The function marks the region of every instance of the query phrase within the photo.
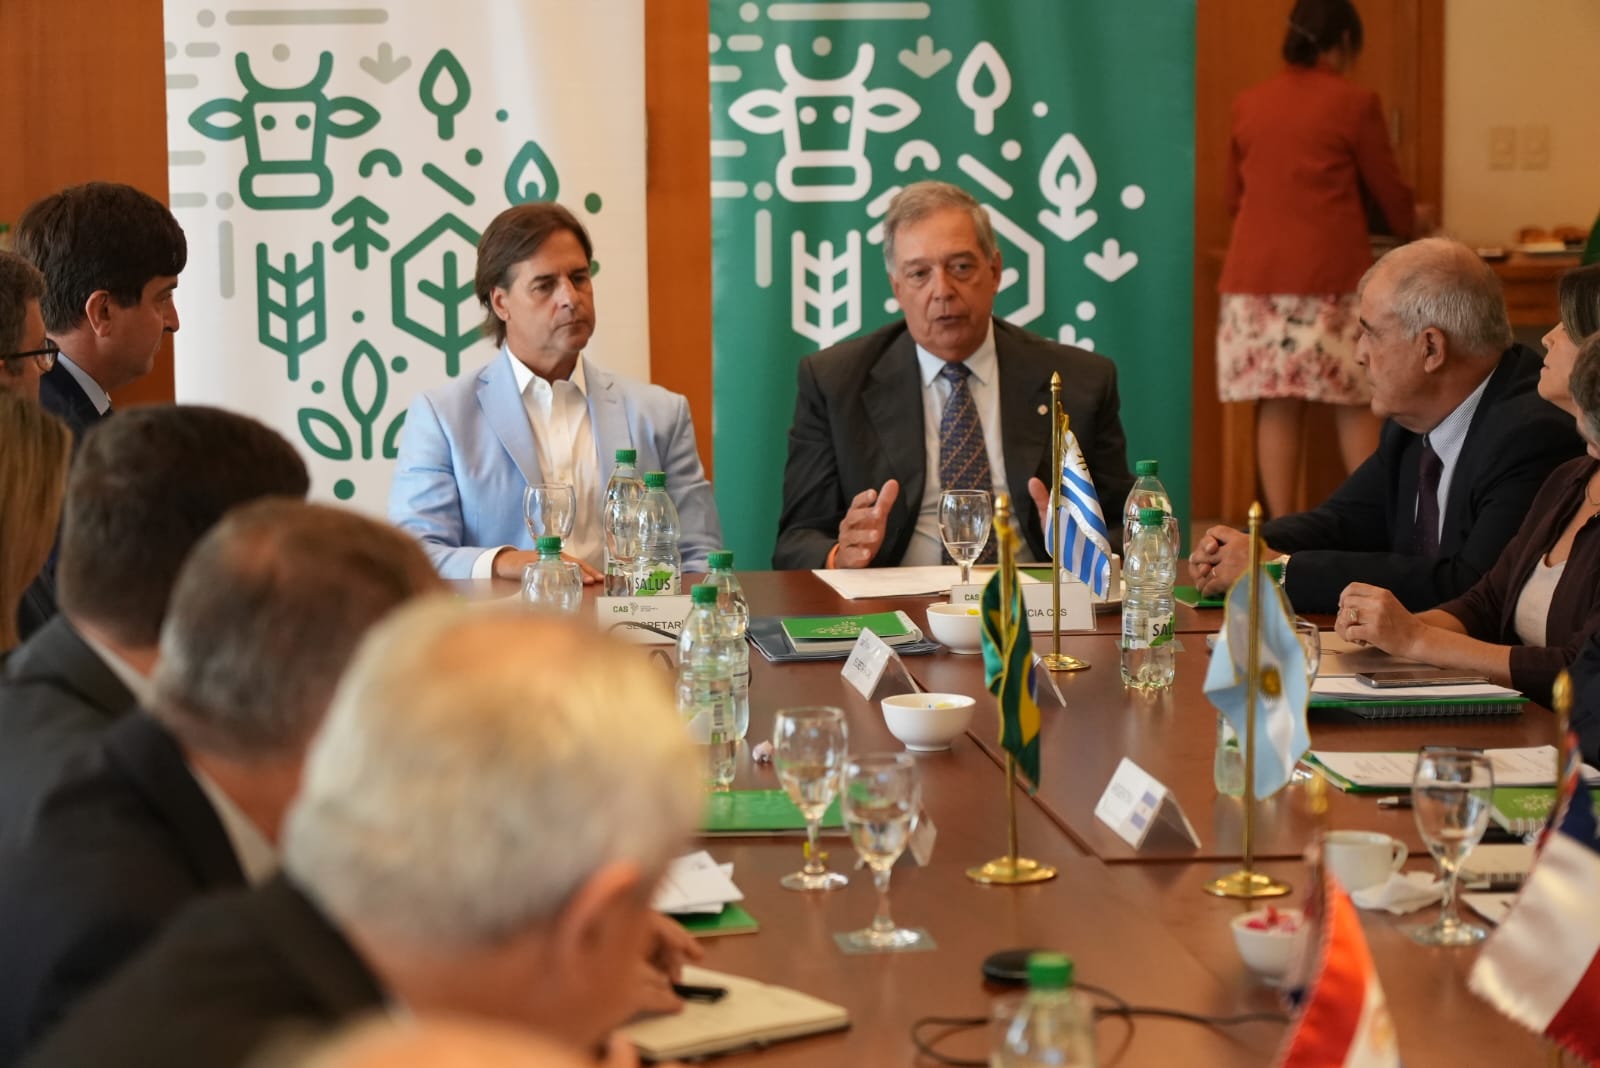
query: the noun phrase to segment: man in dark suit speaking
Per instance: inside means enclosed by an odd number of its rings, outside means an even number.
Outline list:
[[[1032,559],[1048,559],[1041,515],[1047,508],[1051,473],[1050,377],[1061,373],[1064,404],[1115,538],[1120,510],[1133,481],[1126,462],[1114,363],[1102,355],[1055,343],[992,317],[1002,260],[988,215],[972,196],[951,184],[920,181],[896,195],[884,219],[884,249],[890,284],[905,320],[805,358],[799,366],[796,408],[790,434],[774,566],[779,569],[937,564],[943,559],[937,505],[946,488],[1009,492],[1016,503],[1031,497],[1037,507],[1016,509]]]

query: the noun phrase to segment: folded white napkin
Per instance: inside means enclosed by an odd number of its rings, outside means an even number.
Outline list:
[[[1442,896],[1442,885],[1431,873],[1425,872],[1392,873],[1387,882],[1355,892],[1351,895],[1355,904],[1361,909],[1382,909],[1396,915],[1402,915],[1439,902]]]

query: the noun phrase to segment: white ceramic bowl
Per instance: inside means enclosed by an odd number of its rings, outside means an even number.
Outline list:
[[[927,605],[927,621],[933,637],[953,652],[965,654],[981,652],[981,635],[979,610],[977,605],[955,604],[941,602]]]
[[[1241,957],[1247,966],[1264,980],[1275,985],[1283,980],[1299,946],[1306,936],[1306,927],[1303,913],[1298,909],[1277,909],[1278,914],[1293,919],[1296,928],[1291,931],[1278,927],[1268,930],[1255,929],[1248,926],[1249,922],[1265,917],[1266,909],[1239,914],[1231,922],[1234,939]]]
[[[952,741],[965,731],[971,720],[975,705],[974,698],[958,694],[940,693],[919,693],[890,696],[881,702],[887,726],[893,735],[913,751],[928,752],[948,749]]]

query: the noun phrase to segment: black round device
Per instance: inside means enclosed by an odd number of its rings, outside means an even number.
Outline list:
[[[1028,959],[1033,953],[1045,951],[1038,948],[1023,948],[998,951],[986,957],[982,965],[982,972],[986,981],[1000,986],[1026,986],[1028,982]]]

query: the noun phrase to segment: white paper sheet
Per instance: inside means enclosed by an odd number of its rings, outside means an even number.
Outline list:
[[[1309,754],[1331,772],[1358,787],[1404,789],[1411,787],[1418,755],[1414,752],[1334,752],[1314,750]],[[1484,750],[1493,768],[1495,786],[1549,786],[1554,782],[1556,754],[1554,746],[1543,746]],[[1585,765],[1584,776],[1588,782],[1600,781],[1600,771]]]
[[[1373,687],[1359,681],[1352,676],[1325,676],[1319,674],[1312,687],[1312,695],[1347,699],[1373,701],[1410,701],[1452,698],[1495,697],[1520,697],[1520,691],[1486,683],[1478,684],[1393,687]]]
[[[732,865],[719,866],[708,852],[702,850],[676,859],[671,862],[656,891],[652,905],[657,911],[671,914],[719,912],[726,903],[742,900],[743,895],[731,879]]]

